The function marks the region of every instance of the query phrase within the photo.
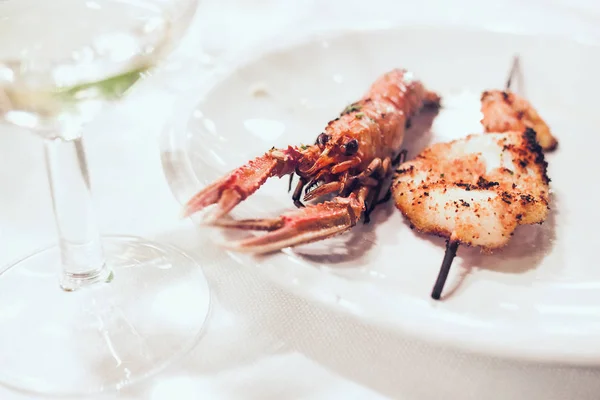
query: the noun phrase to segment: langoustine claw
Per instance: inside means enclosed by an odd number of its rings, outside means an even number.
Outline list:
[[[216,204],[215,208],[209,213],[204,216],[204,222],[209,224],[228,214],[236,206],[257,190],[272,176],[283,176],[293,172],[295,167],[302,155],[296,150],[290,147],[286,152],[273,149],[261,156],[256,158],[245,165],[231,172],[226,176],[207,186],[188,201],[185,206],[183,216],[187,217],[211,205]]]

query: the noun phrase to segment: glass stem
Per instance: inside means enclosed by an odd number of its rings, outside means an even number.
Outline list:
[[[82,138],[78,137],[74,139],[45,139],[45,153],[46,163],[55,219],[57,228],[62,265],[60,280],[61,287],[67,291],[72,291],[84,286],[108,279],[110,272],[106,265],[93,207],[87,163]]]

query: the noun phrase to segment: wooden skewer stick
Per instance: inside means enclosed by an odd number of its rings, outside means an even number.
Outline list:
[[[513,56],[513,61],[509,75],[506,82],[505,89],[505,90],[509,90],[512,84],[514,78],[517,73],[520,69],[520,60],[518,55]]]
[[[446,240],[446,249],[443,261],[436,282],[432,291],[431,296],[434,300],[439,300],[449,273],[451,266],[457,252],[459,244],[458,240]]]
[[[439,300],[440,298],[452,264],[459,246],[459,241],[451,238],[446,243],[446,249],[443,261],[441,265],[438,277],[432,291],[431,296],[434,300]],[[513,81],[515,74],[520,70],[519,56],[515,54],[511,69],[506,83],[505,90],[509,90]]]

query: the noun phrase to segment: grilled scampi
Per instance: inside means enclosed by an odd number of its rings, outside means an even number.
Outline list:
[[[528,128],[533,129],[536,133],[536,139],[544,151],[553,151],[558,145],[557,139],[553,136],[549,127],[529,102],[525,99],[510,91],[493,90],[483,91],[481,99],[481,111],[483,115],[481,122],[486,132],[524,131]]]
[[[376,203],[382,181],[391,174],[393,161],[399,155],[406,128],[410,121],[424,106],[438,106],[440,98],[434,93],[429,91],[406,70],[396,69],[385,74],[375,81],[361,100],[348,106],[339,117],[330,122],[313,146],[290,146],[286,149],[272,149],[203,189],[188,202],[185,208],[185,215],[189,215],[216,203],[214,210],[204,217],[205,224],[241,229],[272,231],[264,235],[228,245],[234,250],[256,253],[264,253],[324,239],[343,232],[354,226],[364,213]],[[292,197],[299,209],[288,212],[277,218],[229,221],[223,219],[235,206],[252,194],[270,177],[280,177],[297,174],[300,179]],[[305,206],[300,202],[304,188],[317,188],[305,191],[304,200],[311,200],[326,194],[334,193],[338,196],[331,201]]]
[[[434,144],[417,156],[414,160],[403,163],[395,175],[392,191],[396,206],[417,230],[445,237],[452,241],[480,247],[486,250],[492,250],[505,246],[518,225],[541,223],[547,217],[549,198],[549,180],[546,174],[547,165],[541,148],[537,142],[535,130],[527,129],[523,132],[490,133],[483,135],[477,134],[447,143]]]

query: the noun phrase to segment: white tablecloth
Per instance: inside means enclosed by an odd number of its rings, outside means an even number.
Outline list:
[[[213,290],[213,308],[203,340],[183,362],[173,365],[154,379],[125,390],[119,399],[316,399],[520,399],[600,399],[600,370],[526,364],[459,353],[404,338],[401,334],[366,325],[350,317],[338,315],[302,299],[291,296],[256,275],[223,259],[220,265],[205,268]],[[368,2],[343,1],[205,0],[189,34],[169,68],[148,79],[123,105],[102,115],[87,131],[93,185],[103,233],[128,233],[159,237],[195,252],[203,250],[192,223],[178,219],[180,208],[172,196],[163,176],[157,138],[171,114],[175,98],[189,105],[212,73],[263,41],[284,34],[297,35],[308,30],[360,24],[364,25],[417,24],[430,23],[482,25],[491,29],[569,34],[588,41],[600,39],[600,4],[593,0],[565,1],[422,1],[372,0]],[[0,137],[0,188],[0,263],[4,263],[54,241],[54,229],[39,139],[3,131]],[[0,389],[0,399],[27,399],[32,398]]]

